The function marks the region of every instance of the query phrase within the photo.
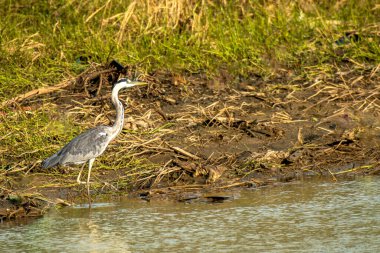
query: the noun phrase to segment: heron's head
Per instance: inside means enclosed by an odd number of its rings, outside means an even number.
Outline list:
[[[123,79],[119,79],[113,86],[113,89],[117,89],[120,90],[120,89],[132,87],[137,86],[145,85],[148,83],[137,81],[132,81],[128,79],[124,78],[121,78]]]

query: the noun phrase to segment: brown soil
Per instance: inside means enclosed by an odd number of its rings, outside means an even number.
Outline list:
[[[126,94],[121,94],[122,100],[127,100],[130,108],[126,113],[125,133],[102,155],[114,162],[137,159],[150,168],[136,173],[131,167],[126,166],[117,170],[97,169],[95,161],[94,169],[93,200],[99,194],[105,193],[128,194],[146,199],[168,197],[183,201],[204,196],[210,196],[210,192],[224,191],[233,187],[252,187],[294,180],[306,176],[329,176],[333,181],[342,176],[380,174],[380,146],[380,105],[379,66],[374,68],[350,63],[346,66],[332,67],[329,73],[309,71],[302,78],[284,70],[282,75],[267,81],[259,77],[236,78],[224,73],[219,77],[211,79],[201,74],[174,75],[169,73],[159,72],[140,77],[149,83],[148,87],[134,89]],[[54,169],[51,174],[42,174],[37,166],[26,173],[9,173],[7,181],[13,184],[3,184],[3,193],[0,197],[0,217],[10,217],[16,211],[27,214],[30,206],[42,209],[58,198],[60,203],[76,201],[86,197],[84,187],[75,185],[75,176],[62,177],[66,169]],[[61,90],[47,93],[42,96],[33,96],[18,102],[33,109],[42,101],[56,104],[59,110],[66,111],[78,106],[85,110],[94,110],[93,115],[102,113],[112,121],[113,110],[109,103],[110,83],[121,74],[130,75],[113,71],[104,71],[104,67],[94,67]],[[29,194],[29,198],[9,203],[18,193]],[[39,198],[44,204],[33,204],[36,198],[30,199],[36,193],[49,199]],[[52,182],[51,186],[40,187],[47,181]],[[124,186],[119,182],[129,182]],[[122,153],[128,153],[127,159]]]

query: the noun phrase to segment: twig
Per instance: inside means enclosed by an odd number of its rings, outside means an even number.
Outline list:
[[[228,185],[226,185],[219,187],[217,188],[219,189],[223,189],[235,187],[245,186],[249,186],[253,184],[252,182],[236,182]]]
[[[195,155],[190,153],[190,152],[184,150],[178,147],[176,147],[168,146],[172,149],[176,152],[177,152],[190,158],[196,160],[200,160],[201,158]]]

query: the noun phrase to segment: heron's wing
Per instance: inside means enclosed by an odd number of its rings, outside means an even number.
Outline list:
[[[60,157],[58,164],[82,163],[87,161],[93,158],[95,158],[103,153],[108,144],[111,139],[108,133],[106,126],[99,126],[83,133],[78,136],[71,141],[59,151],[58,150],[57,156]]]

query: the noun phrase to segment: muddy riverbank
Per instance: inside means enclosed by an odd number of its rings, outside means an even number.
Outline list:
[[[138,76],[149,83],[147,87],[133,89],[121,95],[121,99],[128,105],[125,116],[126,120],[123,132],[94,164],[91,187],[94,200],[99,195],[127,195],[146,199],[167,198],[182,201],[206,196],[210,193],[222,192],[235,187],[253,187],[296,180],[306,176],[327,176],[334,180],[344,177],[380,173],[380,113],[379,66],[367,66],[349,63],[343,66],[332,66],[328,72],[310,72],[300,78],[291,71],[279,72],[278,76],[266,80],[260,77],[241,78],[222,73],[219,77],[211,79],[200,73],[179,75],[163,72],[157,72]],[[8,110],[1,110],[1,117],[16,113],[30,113],[43,112],[49,119],[49,125],[42,127],[46,131],[68,131],[60,124],[68,117],[78,123],[83,130],[101,124],[107,125],[114,121],[114,113],[110,100],[111,83],[120,76],[135,77],[128,68],[119,71],[108,66],[94,66],[87,71],[50,89],[41,89],[3,104]],[[40,168],[40,161],[19,161],[13,157],[9,157],[10,165],[0,173],[0,217],[36,216],[44,213],[47,207],[59,203],[63,205],[87,200],[85,187],[76,184],[77,168],[57,168],[47,171]],[[43,151],[47,157],[65,144],[62,140],[50,136],[46,141],[46,147]]]

